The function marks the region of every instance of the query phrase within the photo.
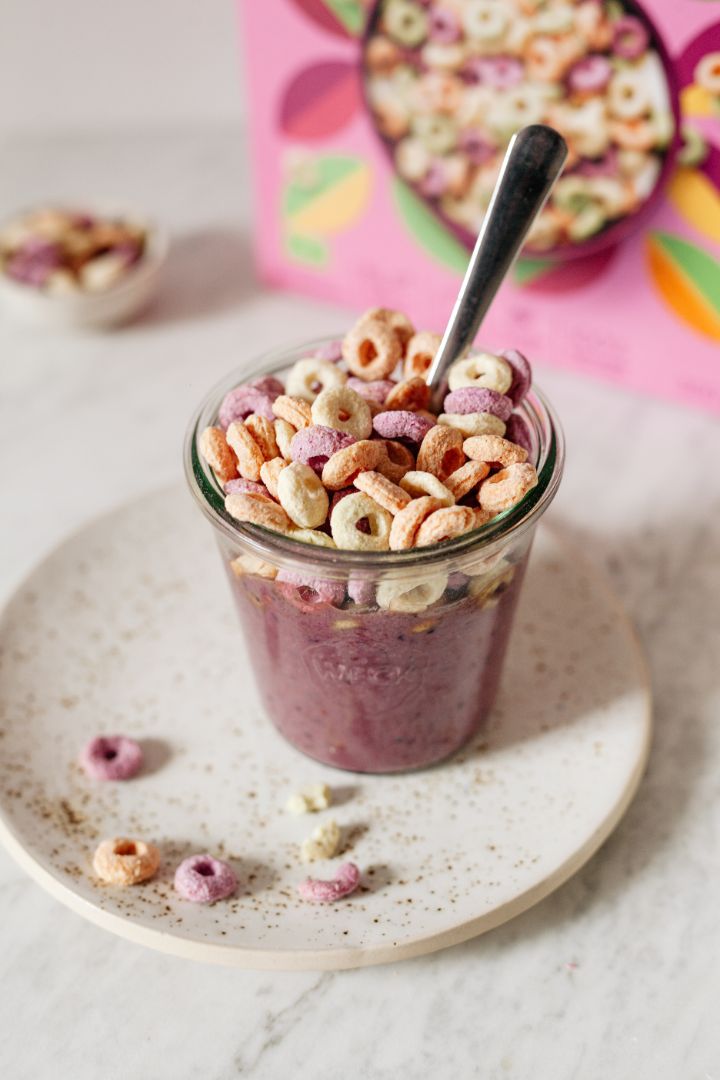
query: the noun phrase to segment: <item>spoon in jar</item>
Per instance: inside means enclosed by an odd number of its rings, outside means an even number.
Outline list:
[[[474,341],[484,317],[522,245],[531,226],[543,207],[553,185],[562,171],[568,152],[566,142],[559,133],[549,126],[537,124],[524,127],[512,137],[456,301],[441,343],[426,376],[431,389],[431,407],[440,413],[448,369]]]

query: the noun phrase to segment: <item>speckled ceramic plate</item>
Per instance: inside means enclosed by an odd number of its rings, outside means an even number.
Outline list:
[[[6,608],[0,626],[0,834],[15,857],[52,894],[91,921],[135,941],[187,957],[257,968],[313,969],[361,966],[422,954],[486,931],[537,902],[577,870],[614,828],[632,798],[644,766],[650,734],[649,693],[644,663],[630,626],[607,587],[563,548],[552,530],[541,527],[528,574],[499,701],[489,731],[450,763],[423,772],[390,777],[354,776],[316,765],[285,744],[260,712],[211,532],[180,489],[125,506],[72,536],[35,570]],[[323,779],[333,786],[345,851],[363,870],[362,888],[334,906],[316,907],[300,901],[294,887],[306,874],[297,857],[299,843],[319,818],[292,818],[282,810],[286,799],[298,786]],[[154,839],[164,855],[156,880],[124,890],[99,884],[91,873],[91,856],[99,838],[122,834]],[[74,763],[83,742],[101,732],[125,732],[143,740],[147,761],[141,775],[126,784],[93,784]],[[242,883],[236,897],[209,907],[184,902],[172,892],[173,867],[188,853],[207,850],[231,861]]]

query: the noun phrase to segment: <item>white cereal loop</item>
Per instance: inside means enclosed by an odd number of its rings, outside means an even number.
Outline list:
[[[400,486],[413,497],[424,496],[432,496],[437,499],[443,507],[451,507],[455,502],[455,496],[438,478],[431,473],[422,471],[408,471],[400,481]]]
[[[327,534],[317,530],[295,527],[288,530],[288,535],[293,539],[316,546],[336,549],[335,541]]]
[[[309,466],[299,462],[293,462],[285,467],[280,473],[277,481],[278,497],[281,505],[294,524],[302,528],[314,529],[326,520],[329,507],[328,495],[319,477]]]
[[[274,422],[275,436],[279,451],[282,457],[287,461],[292,461],[292,456],[290,446],[293,436],[296,434],[297,430],[294,426],[284,419],[276,419]]]
[[[372,415],[368,402],[355,391],[342,385],[324,390],[318,395],[312,405],[312,421],[314,425],[329,427],[353,436],[359,440],[367,439],[372,431]]]
[[[454,428],[462,433],[464,438],[487,434],[503,436],[506,430],[506,425],[499,417],[487,412],[476,412],[465,414],[449,414],[441,413],[437,418],[437,424]]]
[[[312,403],[321,391],[334,387],[342,386],[346,382],[347,376],[338,366],[325,360],[309,357],[297,361],[290,370],[287,376],[285,390],[286,394],[303,399]]]
[[[494,390],[501,394],[506,394],[512,384],[513,372],[508,362],[501,357],[488,353],[481,353],[462,358],[454,363],[449,370],[448,383],[450,390],[458,389],[464,386],[482,387]]]
[[[514,463],[491,476],[483,482],[480,488],[478,501],[482,509],[493,514],[497,514],[514,506],[523,498],[525,494],[537,485],[538,479],[535,467],[527,463]]]
[[[422,611],[439,600],[445,589],[448,577],[447,572],[438,572],[421,580],[395,580],[388,578],[379,583],[376,597],[378,606],[386,610],[400,612],[417,613]]]
[[[272,580],[277,576],[278,571],[276,567],[264,561],[253,555],[248,554],[238,556],[230,562],[230,567],[233,573],[237,577],[242,577],[246,575],[250,575],[257,576]]]
[[[387,550],[393,518],[391,514],[376,503],[372,498],[361,492],[357,492],[346,496],[336,504],[331,516],[331,530],[333,538],[338,548],[368,551]]]

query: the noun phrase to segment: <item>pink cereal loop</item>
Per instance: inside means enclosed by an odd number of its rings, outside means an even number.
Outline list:
[[[393,410],[380,413],[373,419],[373,428],[382,438],[396,440],[405,439],[415,444],[420,444],[434,425],[429,419],[414,412],[403,410]]]
[[[197,903],[211,903],[229,896],[236,890],[238,882],[235,873],[228,864],[207,854],[197,854],[184,859],[176,869],[174,877],[174,888],[183,899]]]
[[[81,751],[79,761],[86,774],[98,780],[107,781],[121,781],[129,779],[136,775],[142,766],[143,756],[141,746],[134,740],[122,735],[96,736]]]
[[[358,887],[360,880],[360,870],[353,862],[347,862],[340,866],[334,878],[330,880],[325,880],[308,878],[297,886],[298,893],[305,900],[316,903],[331,903],[351,894]]]

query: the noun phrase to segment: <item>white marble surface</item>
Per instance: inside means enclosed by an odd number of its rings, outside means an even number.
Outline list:
[[[648,651],[657,698],[656,737],[646,780],[620,829],[582,872],[537,908],[481,939],[434,956],[394,966],[332,975],[246,973],[188,963],[142,950],[102,932],[53,902],[0,852],[0,1073],[16,1080],[127,1080],[228,1080],[233,1077],[377,1080],[480,1077],[484,1080],[719,1080],[717,867],[719,843],[720,709],[720,431],[716,419],[539,367],[541,379],[565,420],[570,462],[554,515],[610,574],[638,625]],[[347,313],[302,299],[264,294],[253,280],[247,232],[246,182],[238,134],[230,131],[37,141],[10,140],[1,146],[0,212],[51,193],[118,195],[160,214],[178,236],[160,304],[140,324],[111,336],[52,338],[0,322],[0,462],[3,471],[1,589],[3,595],[66,533],[117,502],[179,477],[181,426],[203,388],[242,358],[281,340],[342,325]]]

